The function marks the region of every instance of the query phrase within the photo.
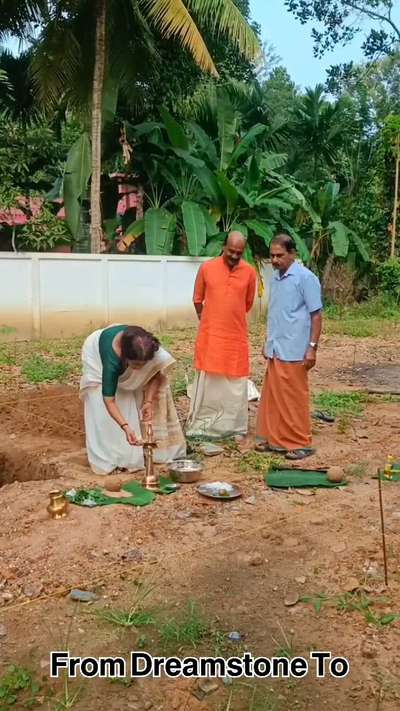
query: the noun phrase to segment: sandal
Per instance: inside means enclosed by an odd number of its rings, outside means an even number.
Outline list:
[[[267,442],[260,442],[255,445],[255,451],[265,453],[267,452],[271,452],[279,454],[286,454],[287,450],[282,448],[276,447],[272,445],[271,445]]]
[[[292,450],[286,453],[285,458],[288,460],[299,460],[304,459],[313,455],[314,455],[316,450],[311,448],[302,448],[298,449]]]

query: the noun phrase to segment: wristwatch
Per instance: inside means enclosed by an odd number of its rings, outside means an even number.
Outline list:
[[[316,342],[311,342],[310,341],[309,346],[316,350],[318,345]]]

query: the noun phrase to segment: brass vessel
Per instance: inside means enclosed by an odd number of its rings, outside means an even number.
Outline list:
[[[47,510],[50,516],[54,519],[58,519],[66,517],[68,512],[68,503],[64,496],[62,492],[58,490],[54,490],[49,493],[50,499],[50,503],[47,507]]]
[[[152,425],[150,423],[145,425],[145,431],[146,435],[143,444],[144,461],[145,465],[144,486],[147,490],[154,491],[159,491],[159,474],[154,470],[153,450],[157,445],[154,438]]]

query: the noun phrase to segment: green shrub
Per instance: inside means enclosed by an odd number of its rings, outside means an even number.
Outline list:
[[[379,266],[377,271],[378,275],[378,282],[380,291],[386,296],[400,303],[400,260],[396,258],[391,258]]]

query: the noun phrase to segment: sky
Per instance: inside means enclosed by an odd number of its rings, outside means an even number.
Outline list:
[[[329,66],[350,61],[361,61],[363,57],[361,47],[363,39],[361,35],[350,44],[327,54],[321,59],[315,58],[313,54],[313,44],[311,36],[312,25],[303,26],[285,7],[284,0],[250,0],[251,13],[252,19],[259,23],[262,29],[262,40],[273,45],[276,53],[281,59],[295,83],[301,87],[312,86],[320,82],[324,83],[326,79],[326,70]]]

